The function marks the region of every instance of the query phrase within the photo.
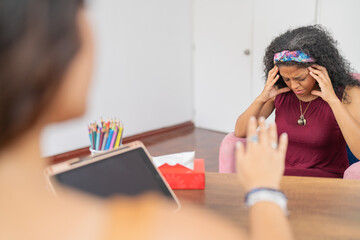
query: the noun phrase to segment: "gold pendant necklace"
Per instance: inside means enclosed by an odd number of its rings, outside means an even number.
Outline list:
[[[301,112],[299,119],[297,121],[298,125],[303,125],[305,126],[307,122],[304,116],[309,107],[311,103],[311,100],[309,103],[304,112],[303,114],[302,110],[301,101],[299,98],[300,110],[300,114]]]

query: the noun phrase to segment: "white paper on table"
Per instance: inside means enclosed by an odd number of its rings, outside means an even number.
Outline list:
[[[162,165],[167,163],[169,165],[174,166],[177,164],[179,164],[183,166],[192,170],[194,170],[194,165],[195,151],[191,151],[193,152],[185,152],[173,154],[165,155],[156,157],[152,157],[152,159],[156,167],[160,167]]]

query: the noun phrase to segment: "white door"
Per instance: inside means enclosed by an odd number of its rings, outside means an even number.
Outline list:
[[[251,64],[253,17],[253,0],[194,0],[194,94],[195,122],[196,126],[209,129],[226,132],[233,131],[238,114],[242,112],[249,105],[251,98],[252,73]]]

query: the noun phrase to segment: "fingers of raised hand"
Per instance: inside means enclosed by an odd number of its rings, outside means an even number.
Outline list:
[[[264,117],[260,117],[259,120],[259,128],[260,126],[259,135],[259,140],[261,144],[265,144],[265,145],[269,144],[269,140],[268,131],[266,126],[265,119]]]
[[[322,90],[327,89],[332,86],[331,79],[330,81],[329,77],[325,77],[322,73],[318,75],[316,73],[310,72],[310,75],[318,82],[320,87]]]
[[[317,96],[322,97],[322,92],[317,90],[313,90],[312,89],[311,94]]]
[[[280,76],[279,75],[278,73],[272,80],[271,83],[274,85],[276,83]]]
[[[279,139],[278,152],[279,153],[282,160],[284,161],[285,159],[286,152],[288,144],[288,135],[285,133],[281,134],[281,135]]]
[[[275,123],[271,123],[269,127],[269,139],[270,145],[273,149],[277,149],[278,145],[278,139],[277,132],[277,128]]]
[[[236,157],[237,161],[241,161],[244,157],[245,153],[245,148],[243,144],[241,144],[243,143],[239,141],[237,142],[236,143]]]
[[[322,71],[319,70],[311,67],[308,67],[308,69],[310,72],[311,73],[316,73],[314,74],[318,75],[322,74]]]
[[[256,119],[255,117],[251,117],[248,122],[247,135],[247,146],[250,147],[254,144],[257,144],[258,142],[258,135],[256,130],[257,128],[257,124]]]
[[[268,76],[268,80],[273,80],[275,77],[278,71],[278,70],[277,66],[273,66],[275,67],[269,71]]]
[[[268,72],[273,72],[271,73],[276,72],[277,72],[278,68],[275,64],[274,67]]]
[[[314,73],[319,76],[323,78],[323,79],[330,80],[326,68],[318,65],[313,65],[312,67],[308,67],[308,71],[309,69],[310,73]]]
[[[322,84],[324,80],[323,78],[319,76],[320,75],[315,73],[311,71],[310,70],[310,75],[320,84]]]
[[[260,117],[259,122],[258,120],[259,126],[259,132],[256,131],[257,126],[257,122],[255,117],[251,117],[248,124],[247,135],[247,148],[251,148],[255,146],[255,145],[263,147],[268,148],[269,146],[281,155],[281,157],[285,157],[287,147],[288,143],[288,138],[286,133],[281,135],[278,142],[277,128],[275,123],[270,124],[269,128],[266,127],[265,117]],[[237,157],[244,156],[245,152],[245,148],[241,143],[237,143]]]
[[[275,124],[271,124],[269,128],[267,128],[266,124],[265,119],[264,117],[260,117],[258,121],[259,129],[258,133],[257,130],[257,122],[256,120],[253,116],[249,121],[248,125],[247,134],[247,144],[249,144],[249,146],[252,146],[259,143],[262,145],[266,146],[270,146],[275,149],[277,148],[278,137],[277,136],[277,129]]]

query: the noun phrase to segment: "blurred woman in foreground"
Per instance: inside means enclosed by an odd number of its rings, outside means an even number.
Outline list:
[[[7,0],[0,3],[0,126],[1,130],[0,139],[0,239],[185,239],[248,239],[245,235],[229,223],[210,213],[186,205],[179,213],[172,214],[166,200],[156,196],[148,195],[130,199],[120,196],[116,199],[102,200],[78,193],[64,188],[57,199],[47,190],[43,172],[45,162],[40,155],[40,133],[47,124],[66,120],[82,115],[85,111],[88,86],[92,75],[93,45],[90,27],[81,0]],[[248,134],[249,138],[247,151],[240,145],[237,152],[239,177],[245,191],[249,192],[247,203],[250,207],[251,239],[291,239],[292,237],[284,211],[284,195],[278,191],[280,179],[284,170],[284,160],[287,144],[287,135],[282,136],[277,147],[277,137],[275,124],[266,130],[264,119],[259,120],[260,132],[256,132],[257,122],[253,117],[249,123]],[[255,200],[254,195],[260,192],[265,193],[271,198]]]

